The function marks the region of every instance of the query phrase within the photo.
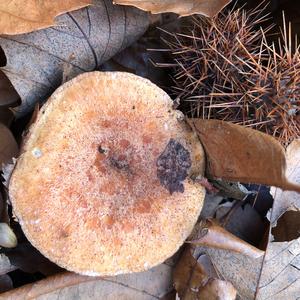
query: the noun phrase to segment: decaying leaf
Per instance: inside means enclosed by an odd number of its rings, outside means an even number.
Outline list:
[[[256,210],[249,204],[239,206],[232,212],[233,205],[238,202],[226,202],[218,207],[216,211],[216,218],[219,220],[225,219],[227,221],[224,228],[236,236],[245,241],[253,245],[260,245],[262,237],[268,228],[268,222],[263,220]],[[231,211],[230,215],[227,214]],[[240,204],[240,202],[237,203]]]
[[[294,184],[288,181],[285,174],[286,166],[286,161],[284,148],[272,137],[255,130],[227,122],[216,120],[190,119],[189,123],[194,128],[200,139],[205,150],[207,159],[206,172],[208,177],[216,179],[222,179],[230,181],[237,181],[247,183],[255,183],[273,186],[278,186],[285,190],[295,190],[300,192],[300,185]]]
[[[222,227],[217,224],[215,220],[211,220],[207,219],[209,220],[202,221],[196,225],[189,241],[192,244],[233,251],[233,252],[240,253],[253,258],[257,258],[263,256],[264,252],[249,244],[240,239],[226,230]]]
[[[294,192],[290,191],[282,191],[281,189],[273,187],[271,189],[271,193],[274,198],[274,206],[272,211],[272,215],[270,219],[271,223],[273,223],[285,212],[289,209],[292,209],[298,211],[300,210],[300,197],[299,193]],[[287,160],[287,169],[286,174],[290,181],[300,184],[300,139],[299,139],[292,142],[288,147],[286,152]]]
[[[217,274],[208,256],[204,254],[199,254],[196,259],[193,254],[194,250],[193,247],[188,246],[183,253],[174,271],[173,278],[175,287],[181,300],[203,299],[214,300],[220,299],[225,300],[232,300],[236,298],[236,291],[231,283],[219,279]]]
[[[2,124],[0,123],[0,171],[2,168],[2,164],[8,163],[12,158],[17,156],[18,154],[18,146],[12,134],[8,128]]]
[[[91,4],[92,0],[67,0],[63,1],[41,0],[12,0],[10,1],[1,1],[0,6],[0,34],[19,34],[51,26],[55,24],[54,19],[57,15],[84,7]]]
[[[271,227],[270,238],[260,275],[259,286],[257,295],[257,299],[298,299],[300,288],[300,198],[300,194],[293,192],[284,191],[273,187],[271,191],[274,197],[274,205],[270,217]],[[287,149],[287,175],[290,180],[300,183],[300,140],[296,140],[291,143]]]
[[[3,107],[12,106],[16,105],[19,99],[19,95],[18,94],[15,90],[11,83],[5,74],[1,71],[0,72],[0,105],[1,109]],[[1,58],[1,53],[0,56],[0,65],[2,65]],[[0,18],[0,22],[1,24],[1,20]],[[1,3],[0,5],[1,7]],[[1,15],[1,11],[0,13]]]
[[[121,275],[114,277],[94,277],[82,276],[72,273],[63,273],[11,291],[0,295],[0,299],[10,299],[14,300],[25,299],[39,298],[43,296],[49,299],[84,299],[88,298],[97,299],[133,299],[150,300],[158,299],[169,293],[172,289],[171,268],[164,263],[146,272]]]
[[[262,256],[255,259],[238,253],[227,250],[218,249],[209,247],[197,247],[194,256],[199,255],[199,253],[206,253],[210,258],[216,270],[220,277],[227,281],[232,283],[241,299],[246,300],[253,300],[255,296],[259,274],[263,258]]]
[[[66,68],[69,80],[80,73],[93,70],[99,68],[100,64],[130,44],[144,32],[148,26],[149,22],[148,14],[131,7],[114,6],[110,0],[94,0],[94,5],[72,12],[61,15],[56,18],[56,26],[27,34],[11,36],[1,36],[0,41],[1,47],[6,57],[6,64],[2,69],[11,82],[21,98],[23,104],[16,110],[20,115],[30,111],[38,101],[44,101],[61,83],[65,78]]]
[[[10,126],[14,118],[14,114],[13,114],[12,110],[6,107],[0,107],[0,123],[1,123],[8,127]]]
[[[216,14],[232,0],[184,0],[186,1],[178,0],[163,0],[165,1],[157,0],[153,1],[147,0],[114,0],[114,3],[124,5],[130,5],[135,6],[143,10],[150,11],[153,13],[173,12],[178,14],[184,16],[195,14],[201,14],[210,17],[214,16]]]

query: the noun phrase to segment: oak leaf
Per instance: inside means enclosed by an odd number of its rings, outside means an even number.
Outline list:
[[[172,268],[164,263],[147,271],[143,272],[123,275],[119,275],[115,277],[95,277],[83,276],[67,272],[47,278],[47,279],[22,287],[0,295],[0,299],[13,300],[38,298],[40,299],[44,297],[48,299],[85,299],[89,298],[96,299],[132,299],[151,300],[158,299],[169,293],[172,288],[171,272]]]
[[[31,111],[37,102],[46,100],[49,95],[66,79],[70,79],[81,73],[98,69],[101,64],[119,51],[126,47],[143,34],[149,24],[148,14],[135,8],[129,7],[114,6],[111,0],[94,0],[94,5],[72,12],[61,15],[56,18],[56,26],[25,34],[12,36],[1,36],[0,45],[6,57],[6,64],[1,69],[9,79],[20,96],[22,103],[16,111],[19,116]]]
[[[0,170],[2,169],[2,165],[7,163],[11,161],[12,158],[17,156],[18,154],[18,146],[12,134],[8,128],[0,122],[0,142],[1,140],[0,147]]]
[[[8,1],[0,1],[0,34],[6,34],[11,35],[24,33],[51,26],[55,24],[54,19],[57,15],[84,7],[91,4],[92,0],[66,0],[62,1],[44,0],[12,0]]]
[[[272,188],[271,192],[274,198],[274,204],[269,217],[271,225],[270,228],[269,242],[264,259],[260,275],[257,295],[257,299],[295,299],[299,296],[300,286],[300,197],[299,193],[288,191],[283,191],[278,188]],[[300,141],[299,139],[292,142],[287,149],[287,175],[290,180],[294,182],[300,183]]]
[[[216,179],[223,179],[227,181],[235,181],[247,183],[254,183],[280,187],[285,190],[295,190],[300,192],[300,185],[290,182],[285,175],[286,163],[285,151],[278,141],[268,135],[253,129],[247,128],[227,122],[215,120],[190,119],[189,124],[193,127],[199,138],[205,150],[207,162],[206,165],[206,173],[209,178]]]
[[[173,277],[175,289],[176,289],[181,300],[202,300],[200,299],[215,300],[219,299],[228,300],[234,300],[236,297],[236,290],[231,283],[219,279],[217,274],[208,256],[200,253],[196,258],[194,255],[194,251],[193,247],[188,246],[184,251],[174,270]]]
[[[231,0],[178,0],[157,0],[153,1],[147,0],[114,0],[114,3],[124,5],[130,5],[135,6],[143,10],[149,11],[155,14],[157,13],[170,12],[176,13],[182,16],[185,16],[195,14],[201,14],[206,16],[211,17],[215,15],[231,1]]]

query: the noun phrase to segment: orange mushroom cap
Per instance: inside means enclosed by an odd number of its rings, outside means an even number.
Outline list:
[[[166,93],[146,79],[131,74],[119,72],[94,72],[81,75],[58,88],[40,112],[37,121],[31,128],[22,153],[10,180],[9,192],[14,211],[27,237],[38,250],[52,261],[69,270],[86,275],[114,275],[145,270],[162,262],[173,254],[180,247],[192,230],[202,208],[205,191],[203,187],[193,182],[193,178],[203,173],[204,165],[204,155],[202,147],[198,139],[182,118],[182,114],[172,108],[172,101]]]

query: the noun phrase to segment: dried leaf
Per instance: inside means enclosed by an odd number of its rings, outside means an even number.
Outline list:
[[[135,299],[148,300],[157,299],[163,296],[172,290],[171,273],[171,268],[164,263],[146,272],[121,275],[114,277],[94,277],[82,276],[72,273],[65,273],[51,277],[46,279],[11,291],[0,295],[0,299],[12,300],[37,298],[54,299],[85,299],[89,298],[98,299]]]
[[[1,71],[0,72],[0,107],[5,106],[3,107],[11,106],[15,106],[18,102],[20,97],[5,74]],[[0,24],[1,22],[1,17],[0,19]],[[1,58],[1,53],[0,55],[0,60]],[[1,7],[1,3],[0,1],[0,5]],[[0,14],[1,16],[1,11]]]
[[[2,124],[0,122],[0,142],[1,140],[0,147],[0,171],[2,167],[2,164],[8,163],[12,158],[17,156],[18,154],[18,146],[12,134],[8,128]]]
[[[261,217],[258,213],[250,204],[247,204],[242,207],[238,207],[231,215],[226,224],[224,228],[236,236],[245,241],[253,245],[259,245],[265,232],[268,230],[268,222],[264,222]],[[231,202],[226,202],[218,207],[216,211],[216,218],[219,220],[226,216],[228,212],[233,208],[227,205],[229,203],[234,204]]]
[[[193,247],[187,247],[183,253],[174,271],[173,278],[175,287],[181,300],[203,299],[214,300],[221,299],[223,300],[236,299],[236,291],[231,283],[218,279],[218,276],[208,256],[204,254],[199,254],[197,260],[193,255]]]
[[[236,299],[237,292],[236,290],[230,282],[228,282],[218,279],[210,279],[204,287],[200,290],[199,295],[199,299],[214,300],[220,300],[218,299],[227,300],[232,300]]]
[[[165,1],[157,0],[153,1],[147,0],[114,0],[114,3],[124,5],[130,5],[135,6],[143,10],[150,11],[155,14],[158,13],[169,12],[173,12],[178,14],[184,16],[195,14],[201,14],[206,16],[211,17],[215,15],[232,0],[184,0],[186,1],[178,0],[163,0]]]
[[[6,107],[0,107],[0,123],[1,123],[8,127],[10,126],[14,118],[14,114],[11,109],[10,109]]]
[[[65,79],[67,70],[68,79],[72,78],[80,73],[97,69],[102,63],[137,39],[147,29],[149,22],[148,14],[131,7],[125,8],[118,6],[114,6],[110,0],[94,0],[95,5],[84,8],[80,10],[64,14],[56,18],[57,26],[22,35],[0,37],[0,44],[8,62],[2,69],[12,83],[22,100],[21,106],[17,110],[19,116],[33,109],[37,101],[44,101],[61,83]]]
[[[40,1],[34,0],[14,0],[10,1],[0,1],[0,34],[19,34],[51,26],[55,24],[54,19],[57,15],[84,7],[92,3],[90,0],[70,0],[60,1],[44,0]]]
[[[195,227],[189,242],[195,245],[197,245],[228,250],[238,253],[240,253],[253,258],[257,258],[263,256],[264,252],[249,244],[240,239],[226,230],[222,227],[217,224],[216,221],[208,219],[197,224]]]
[[[198,253],[206,253],[210,258],[216,270],[220,277],[227,281],[232,283],[237,290],[239,296],[244,300],[253,300],[256,292],[259,275],[263,258],[262,256],[255,259],[232,251],[213,248],[205,247],[197,247],[196,252],[194,256],[198,255]]]
[[[300,197],[299,193],[294,192],[290,191],[282,191],[280,188],[271,188],[271,193],[274,198],[274,206],[272,212],[271,223],[274,223],[283,213],[289,209],[294,209],[300,211]],[[290,181],[300,184],[300,139],[299,139],[292,142],[288,147],[286,152],[287,160],[287,169],[286,174]]]
[[[283,190],[295,190],[300,192],[300,186],[292,183],[288,181],[285,174],[286,164],[285,152],[282,146],[272,137],[255,130],[219,120],[212,120],[192,119],[188,122],[195,130],[205,150],[207,159],[206,172],[208,177],[216,179],[220,178],[229,181],[237,181],[247,183],[255,183],[281,187]]]
[[[260,275],[259,287],[257,295],[257,299],[263,299],[272,298],[273,300],[286,299],[298,299],[300,288],[300,198],[300,194],[293,192],[285,192],[277,188],[272,188],[271,192],[274,197],[274,205],[270,216],[271,228],[269,242]],[[290,180],[300,183],[300,140],[296,140],[291,143],[287,149],[287,175]]]

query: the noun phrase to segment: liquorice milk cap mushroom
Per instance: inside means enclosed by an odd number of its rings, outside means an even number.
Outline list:
[[[32,126],[28,135],[21,155],[13,172],[9,186],[9,192],[14,211],[27,238],[41,253],[60,266],[78,273],[88,275],[112,275],[142,271],[161,263],[177,251],[192,230],[202,208],[205,192],[202,186],[194,182],[194,178],[204,172],[204,155],[202,147],[197,137],[183,120],[182,114],[172,108],[172,101],[167,94],[148,80],[131,74],[119,72],[91,72],[79,76],[58,88],[40,111],[37,121]]]

